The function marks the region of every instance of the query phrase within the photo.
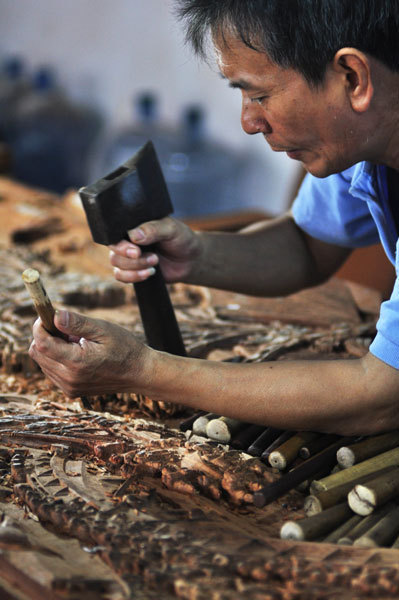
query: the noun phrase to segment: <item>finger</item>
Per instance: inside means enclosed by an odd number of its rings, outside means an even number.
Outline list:
[[[141,257],[136,259],[128,258],[116,254],[111,251],[110,254],[110,261],[112,266],[122,270],[139,270],[147,268],[151,266],[155,266],[159,261],[158,256],[153,253],[144,253]]]
[[[84,392],[75,385],[77,384],[71,384],[67,379],[67,373],[64,374],[58,371],[54,371],[46,368],[42,368],[44,375],[55,385],[62,390],[62,391],[67,397],[72,398],[83,395]]]
[[[172,239],[176,233],[176,221],[169,217],[166,218],[147,222],[134,229],[128,231],[129,238],[134,243],[141,245],[146,245],[161,241]]]
[[[115,267],[113,270],[115,278],[119,281],[125,283],[135,283],[143,281],[154,275],[156,271],[154,267],[136,270],[122,270]]]
[[[76,364],[80,365],[82,358],[82,349],[79,343],[70,343],[66,342],[60,338],[56,338],[49,335],[48,336],[34,337],[29,350],[29,355],[39,364],[42,369],[44,365],[61,364],[67,364],[71,365]]]
[[[81,314],[65,310],[57,310],[55,314],[54,322],[57,328],[61,331],[74,339],[77,338],[84,338],[89,341],[94,342],[102,342],[107,336],[107,322],[87,317]],[[67,348],[70,347],[70,351],[76,354],[79,350],[80,344],[66,344]]]
[[[37,348],[39,352],[44,353],[53,353],[56,348],[62,348],[67,346],[66,342],[60,337],[54,336],[47,331],[44,327],[40,318],[40,316],[34,323],[32,328],[33,338],[35,342]]]
[[[114,245],[110,245],[109,248],[112,253],[122,256],[133,258],[137,258],[141,255],[141,251],[140,247],[127,240],[121,240],[118,244]]]

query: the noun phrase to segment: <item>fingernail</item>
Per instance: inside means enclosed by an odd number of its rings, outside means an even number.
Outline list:
[[[138,256],[138,250],[134,248],[128,248],[126,251],[126,253],[127,257],[132,258],[137,258]]]
[[[62,310],[57,310],[56,313],[58,317],[59,323],[63,326],[68,326],[69,320],[69,315],[68,311]]]
[[[156,268],[150,267],[152,268],[145,269],[138,271],[138,275],[141,277],[148,277],[154,275],[156,270],[154,269]]]
[[[153,255],[149,255],[146,259],[146,261],[149,265],[153,265],[157,264],[158,260],[158,258],[155,254],[151,254]]]
[[[129,237],[133,240],[131,241],[141,241],[145,239],[145,235],[144,231],[140,228],[136,228],[138,229],[135,229],[129,233]]]

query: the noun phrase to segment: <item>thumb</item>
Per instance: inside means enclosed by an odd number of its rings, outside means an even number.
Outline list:
[[[74,337],[80,338],[84,337],[86,339],[94,341],[99,340],[101,336],[101,330],[96,320],[74,312],[63,310],[57,310],[54,319],[55,326],[64,333]]]

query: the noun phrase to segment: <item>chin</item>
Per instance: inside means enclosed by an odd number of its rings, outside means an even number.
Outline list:
[[[325,178],[329,176],[340,172],[348,168],[349,168],[350,164],[341,164],[324,161],[321,158],[316,160],[307,162],[302,162],[304,169],[309,173],[315,177],[320,178]]]

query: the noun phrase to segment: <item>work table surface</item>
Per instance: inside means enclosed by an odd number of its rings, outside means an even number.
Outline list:
[[[252,503],[253,493],[261,483],[275,480],[279,476],[258,459],[204,439],[192,438],[178,429],[186,413],[177,413],[174,404],[158,404],[133,393],[91,398],[92,410],[85,410],[79,400],[69,401],[49,383],[27,358],[33,315],[19,274],[27,267],[38,268],[54,304],[117,322],[144,337],[131,287],[113,281],[106,248],[93,244],[75,191],[60,198],[1,178],[0,183],[1,326],[0,347],[0,598],[39,599],[212,598],[218,599],[243,598],[346,598],[389,597],[384,577],[399,581],[398,551],[359,549],[323,544],[280,541],[279,530],[284,521],[303,517],[303,496],[295,491],[259,510]],[[363,356],[373,336],[381,298],[376,291],[334,279],[322,286],[285,298],[267,300],[179,284],[169,288],[189,356],[206,359],[252,361],[354,357]]]

